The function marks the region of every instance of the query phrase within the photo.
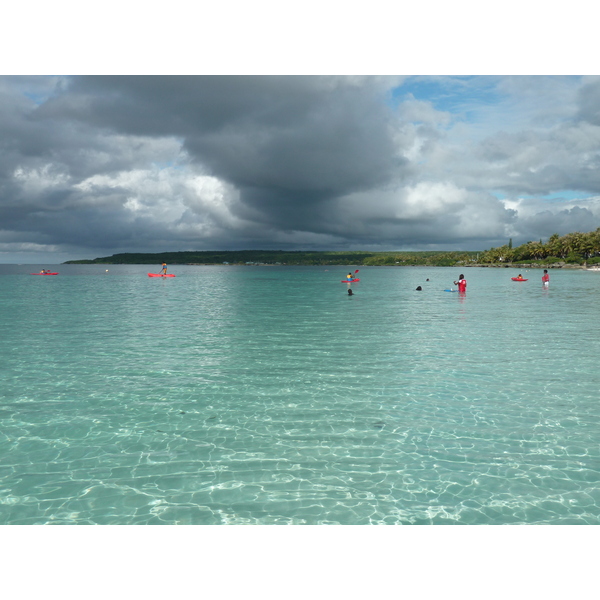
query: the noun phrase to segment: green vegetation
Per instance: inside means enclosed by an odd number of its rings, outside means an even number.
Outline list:
[[[145,254],[126,253],[90,260],[76,260],[68,261],[64,264],[159,264],[164,261],[170,264],[259,264],[312,265],[358,265],[441,266],[452,266],[465,263],[474,262],[478,252],[372,252],[356,251],[334,252],[282,251],[247,251],[194,251]]]
[[[388,252],[372,253],[372,255],[364,259],[362,264],[374,266],[383,265],[416,266],[454,266],[460,264],[465,264],[475,262],[478,252],[445,252],[425,251],[423,252]]]
[[[170,264],[230,264],[333,265],[390,266],[464,266],[512,264],[551,265],[556,263],[579,264],[600,264],[600,228],[588,233],[572,232],[561,237],[554,233],[546,242],[530,241],[518,247],[512,247],[512,237],[508,244],[482,252],[469,251],[461,252],[422,251],[417,252],[315,251],[279,251],[256,250],[228,251],[194,251],[151,253],[126,253],[90,260],[71,260],[64,264],[159,264],[164,261]]]
[[[515,264],[535,264],[544,265],[562,262],[569,264],[593,264],[600,263],[600,227],[594,231],[586,233],[574,232],[561,236],[553,234],[545,245],[542,241],[530,241],[513,249],[511,243],[498,248],[492,248],[482,253],[479,258],[479,263],[484,264],[510,263]]]

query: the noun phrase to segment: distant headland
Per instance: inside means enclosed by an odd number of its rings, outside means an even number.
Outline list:
[[[89,260],[69,260],[64,264],[159,264],[164,261],[170,264],[203,265],[327,265],[391,266],[395,265],[408,266],[454,266],[460,264],[466,264],[476,261],[477,252],[441,252],[437,251],[409,252],[324,251],[295,251],[246,250],[242,251],[191,251],[152,253],[125,253]]]
[[[512,239],[505,245],[484,251],[408,251],[404,252],[326,251],[243,250],[237,251],[188,251],[153,253],[122,253],[102,258],[67,261],[63,264],[158,264],[165,262],[172,264],[200,265],[315,265],[404,266],[526,267],[583,268],[600,264],[600,228],[588,233],[573,232],[562,236],[553,233],[546,243],[531,241],[513,248]]]

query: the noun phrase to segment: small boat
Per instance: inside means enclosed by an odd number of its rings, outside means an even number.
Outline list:
[[[46,272],[42,273],[31,273],[31,275],[57,275],[60,273],[56,272]]]
[[[514,277],[510,278],[514,281],[528,281],[528,279],[524,278]]]

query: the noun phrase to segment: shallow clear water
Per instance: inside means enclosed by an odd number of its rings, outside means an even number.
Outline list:
[[[509,269],[466,269],[467,295],[444,292],[460,274],[456,268],[361,268],[352,298],[341,281],[350,268],[302,267],[170,266],[177,278],[147,278],[148,266],[60,265],[58,277],[29,276],[47,265],[0,265],[0,524],[322,524],[600,524],[600,420],[598,358],[600,354],[600,272],[552,270],[550,288],[541,288],[541,271],[528,271],[529,282],[511,282]]]

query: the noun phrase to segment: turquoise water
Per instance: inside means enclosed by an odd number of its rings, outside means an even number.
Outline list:
[[[600,272],[552,270],[550,288],[541,287],[541,271],[528,271],[529,282],[511,282],[509,269],[466,269],[467,295],[445,292],[460,270],[440,268],[361,268],[352,298],[341,281],[350,268],[296,267],[170,266],[177,278],[148,279],[146,266],[60,265],[55,278],[28,275],[50,265],[0,265],[0,524],[600,524],[600,317]]]

